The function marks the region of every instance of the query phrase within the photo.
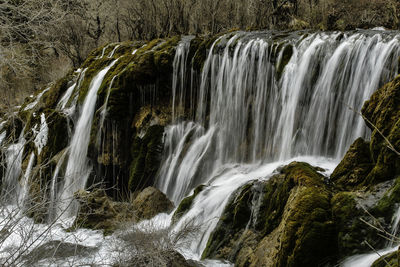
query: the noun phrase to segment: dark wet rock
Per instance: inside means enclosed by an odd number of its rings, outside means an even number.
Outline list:
[[[128,185],[131,192],[139,191],[146,187],[153,185],[155,181],[155,177],[161,163],[163,146],[162,140],[164,132],[164,127],[159,125],[155,125],[149,127],[143,137],[137,136],[133,142],[132,149],[131,147],[132,161],[130,167],[130,176]]]

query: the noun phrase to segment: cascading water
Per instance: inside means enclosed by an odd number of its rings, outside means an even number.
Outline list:
[[[187,166],[182,163],[199,151],[208,148],[212,150],[207,157],[209,170],[216,170],[225,164],[234,162],[243,163],[269,162],[287,159],[297,155],[309,155],[331,157],[339,160],[351,143],[359,136],[368,137],[368,131],[361,117],[349,108],[359,111],[372,92],[397,73],[397,59],[400,54],[399,38],[380,34],[367,34],[359,33],[351,35],[316,33],[302,39],[294,37],[285,39],[277,43],[268,35],[248,35],[240,32],[232,37],[222,37],[215,42],[204,64],[196,114],[196,123],[208,128],[203,135],[192,142],[190,148],[181,153],[180,145],[168,143],[179,137],[166,137],[166,164],[174,157],[180,157],[174,171],[164,165],[159,175],[158,184],[160,188],[167,189],[172,178],[168,173],[174,172],[176,181],[189,181],[194,186],[207,181],[207,175],[201,175],[196,170],[196,165],[190,167],[190,172],[184,171]],[[178,201],[194,187],[165,191],[172,200]],[[276,67],[284,63],[285,53],[290,53],[290,57],[280,78]],[[180,131],[168,130],[167,134],[178,134],[185,136]],[[279,46],[287,46],[276,54]],[[178,53],[176,57],[184,57]],[[184,126],[170,126],[184,128]]]
[[[196,198],[191,208],[174,227],[178,229],[191,220],[202,226],[202,234],[190,243],[190,247],[185,253],[192,253],[199,258],[213,229],[217,222],[231,193],[244,184],[254,179],[268,179],[275,168],[292,161],[295,156],[313,156],[302,159],[326,168],[331,171],[353,141],[360,136],[367,138],[369,133],[363,120],[355,111],[360,111],[363,104],[377,88],[394,77],[397,73],[400,44],[399,36],[374,31],[351,34],[335,33],[317,33],[303,36],[291,35],[284,38],[274,38],[273,34],[257,33],[239,33],[222,36],[213,43],[202,70],[200,87],[197,100],[197,107],[193,122],[176,122],[166,128],[164,158],[156,184],[176,205],[199,184],[209,185]],[[182,64],[175,64],[173,90],[175,110],[182,106],[176,81],[181,81]],[[176,53],[175,62],[184,62],[186,53]],[[177,49],[185,45],[184,40]]]
[[[190,47],[190,43],[194,36],[184,36],[181,41],[178,45],[176,49],[173,65],[173,74],[172,97],[172,116],[174,121],[177,116],[184,114],[183,113],[185,96],[186,76],[187,75],[186,68],[189,51]]]
[[[26,141],[24,137],[24,130],[23,130],[18,140],[18,143],[12,144],[7,148],[6,153],[6,164],[7,168],[6,170],[5,177],[3,180],[2,193],[6,198],[4,199],[11,199],[13,205],[18,201],[18,197],[16,193],[19,187],[19,177],[22,171],[22,160],[24,148]]]
[[[187,241],[188,246],[180,249],[189,258],[199,259],[231,195],[240,187],[254,180],[265,181],[273,175],[276,168],[294,161],[304,161],[326,169],[325,175],[329,175],[352,142],[359,136],[367,138],[369,133],[361,117],[352,110],[359,111],[372,92],[397,74],[400,51],[400,37],[389,32],[367,31],[352,33],[277,34],[273,32],[232,33],[221,36],[212,44],[200,74],[191,69],[189,54],[192,37],[184,37],[177,47],[173,64],[172,103],[172,124],[165,127],[163,160],[156,182],[158,187],[177,205],[200,184],[206,185],[193,201],[191,208],[174,226],[173,232],[185,227],[191,221],[200,226],[198,236]],[[48,217],[51,222],[64,212],[65,217],[76,214],[76,205],[69,206],[75,192],[85,187],[91,169],[87,159],[88,146],[98,91],[107,72],[117,63],[115,59],[111,64],[97,74],[92,80],[75,125],[69,146],[57,156],[59,160],[55,168],[49,190],[50,204]],[[23,175],[21,165],[25,140],[22,133],[18,143],[10,145],[6,151],[7,169],[3,189],[27,183],[35,160],[35,154],[30,155],[28,165]],[[79,71],[57,104],[57,110],[69,115],[74,114],[80,88],[87,69]],[[138,85],[142,104],[155,102],[157,95],[157,84]],[[45,116],[41,114],[41,124],[34,140],[39,154],[47,141],[46,134],[39,134],[48,131]],[[100,141],[107,110],[108,98],[116,76],[111,79],[100,115],[98,137]],[[113,57],[119,45],[104,47],[98,59]],[[256,216],[259,198],[255,197],[249,225]],[[34,108],[46,90],[26,107],[25,111]],[[117,128],[112,123],[112,137],[118,137]],[[161,42],[149,51],[154,51],[165,43]],[[137,48],[129,53],[141,55]],[[114,149],[117,145],[113,143],[112,157],[117,153]],[[170,224],[171,215],[164,218]]]
[[[65,175],[64,183],[59,201],[59,212],[65,212],[65,216],[71,216],[75,214],[77,210],[77,206],[75,202],[70,205],[73,198],[73,194],[77,191],[84,188],[90,171],[87,162],[87,156],[88,146],[90,139],[90,133],[97,97],[97,93],[102,83],[105,76],[112,66],[119,60],[117,59],[97,74],[93,79],[89,87],[88,92],[82,107],[81,114],[75,128],[75,131],[70,143],[69,154]]]

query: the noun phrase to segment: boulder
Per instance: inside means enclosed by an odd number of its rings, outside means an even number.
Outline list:
[[[151,219],[151,218],[160,213],[168,213],[172,211],[174,207],[173,203],[163,193],[157,189],[152,187],[148,187],[141,192],[140,192],[133,202],[133,206],[135,213],[136,219],[140,221],[141,220]]]
[[[114,202],[109,198],[104,190],[100,189],[97,189],[92,192],[88,192],[82,190],[75,193],[75,197],[80,205],[79,211],[74,223],[74,228],[80,227],[98,230],[104,230],[106,234],[108,234],[121,227],[125,223],[134,222],[136,217],[132,204],[125,202]]]
[[[347,152],[342,160],[336,168],[330,177],[330,180],[335,183],[335,185],[342,189],[352,190],[359,185],[363,184],[365,179],[373,167],[373,163],[371,157],[369,149],[369,143],[364,141],[362,138],[358,138],[351,146]]]
[[[364,184],[368,185],[377,183],[388,180],[393,179],[400,174],[400,101],[400,76],[397,76],[394,80],[388,83],[376,91],[364,105],[362,109],[363,116],[367,124],[372,131],[370,146],[371,158],[375,164],[365,179]]]
[[[330,207],[330,199],[331,193],[329,189],[324,183],[324,176],[318,173],[318,169],[304,163],[294,162],[281,169],[279,174],[275,175],[267,181],[249,183],[233,194],[217,226],[211,235],[202,257],[221,258],[229,260],[239,266],[316,266],[323,263],[332,255],[336,254],[335,228]],[[256,207],[252,203],[259,203]]]

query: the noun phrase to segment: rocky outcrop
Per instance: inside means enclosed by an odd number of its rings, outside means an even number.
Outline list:
[[[330,204],[331,193],[328,187],[324,183],[324,178],[317,169],[305,163],[295,162],[281,169],[279,174],[264,182],[257,182],[246,185],[238,190],[231,198],[216,228],[210,238],[202,257],[223,258],[233,261],[238,266],[316,266],[327,261],[331,256],[336,254],[335,225],[333,221]],[[252,203],[259,203],[254,207]]]
[[[168,213],[172,211],[174,207],[172,203],[162,192],[157,189],[152,187],[148,187],[138,194],[138,195],[133,202],[133,207],[135,211],[135,215],[137,220],[150,219],[156,215],[160,213]]]
[[[117,202],[108,197],[104,189],[96,189],[92,192],[82,191],[76,192],[75,197],[80,205],[79,211],[74,223],[74,228],[87,228],[97,230],[103,230],[107,233],[110,233],[124,226],[124,224],[134,223],[142,220],[149,219],[160,213],[166,213],[171,212],[174,207],[170,200],[160,191],[152,187],[148,187],[137,195],[135,199],[132,203],[128,202]]]
[[[392,179],[399,175],[400,175],[400,155],[398,152],[400,148],[400,75],[391,82],[378,89],[365,104],[362,110],[362,112],[367,124],[372,131],[370,146],[371,157],[374,163],[374,166],[365,179],[365,184],[372,184]]]
[[[74,223],[74,228],[85,228],[97,230],[104,230],[106,234],[113,232],[113,231],[122,227],[124,223],[133,223],[136,219],[135,212],[131,203],[125,202],[114,202],[107,196],[104,190],[98,189],[92,192],[82,191],[76,192],[75,197],[80,205],[79,211]]]
[[[370,153],[369,147],[369,143],[364,141],[361,137],[353,143],[340,163],[335,169],[330,178],[333,183],[338,187],[344,190],[349,189],[353,189],[358,186],[363,184],[367,176],[373,167],[373,162]]]

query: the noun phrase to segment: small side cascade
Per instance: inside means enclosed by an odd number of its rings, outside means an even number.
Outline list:
[[[27,111],[33,108],[37,105],[44,94],[52,88],[50,87],[45,89],[37,95],[34,101],[27,105],[24,109],[24,111]]]
[[[74,193],[80,189],[84,189],[91,169],[88,167],[87,158],[88,145],[90,140],[90,134],[97,97],[97,93],[107,72],[114,66],[118,59],[116,59],[109,65],[98,73],[92,80],[82,107],[81,114],[76,125],[75,130],[70,143],[69,154],[65,175],[64,183],[59,200],[59,210],[63,211],[68,210],[65,214],[66,217],[73,216],[77,210],[77,203],[71,203]]]
[[[15,204],[18,200],[18,196],[16,193],[19,186],[18,182],[20,176],[22,172],[22,160],[24,148],[26,141],[24,137],[24,129],[20,135],[18,143],[12,144],[7,148],[6,153],[6,163],[7,167],[5,175],[5,179],[3,179],[2,194],[6,194],[5,199],[9,199]]]
[[[108,56],[108,58],[113,58],[114,55],[117,50],[120,46],[121,45],[116,45],[113,50],[112,50]]]
[[[65,159],[68,154],[68,148],[63,151],[63,152],[58,162],[57,163],[51,182],[50,186],[49,201],[49,205],[48,220],[51,224],[56,218],[57,214],[61,214],[62,210],[58,211],[57,209],[58,199],[58,187],[60,178],[60,172],[63,165],[65,161]]]
[[[186,95],[185,93],[188,88],[187,77],[188,71],[187,73],[188,56],[190,47],[190,43],[194,36],[184,36],[181,41],[177,46],[173,63],[173,74],[172,97],[172,114],[173,122],[181,115],[184,113]]]
[[[29,189],[31,174],[35,159],[35,155],[33,151],[30,155],[28,164],[25,172],[17,188],[17,192],[18,200],[17,205],[21,207],[25,207],[25,202],[28,198],[29,194]]]

